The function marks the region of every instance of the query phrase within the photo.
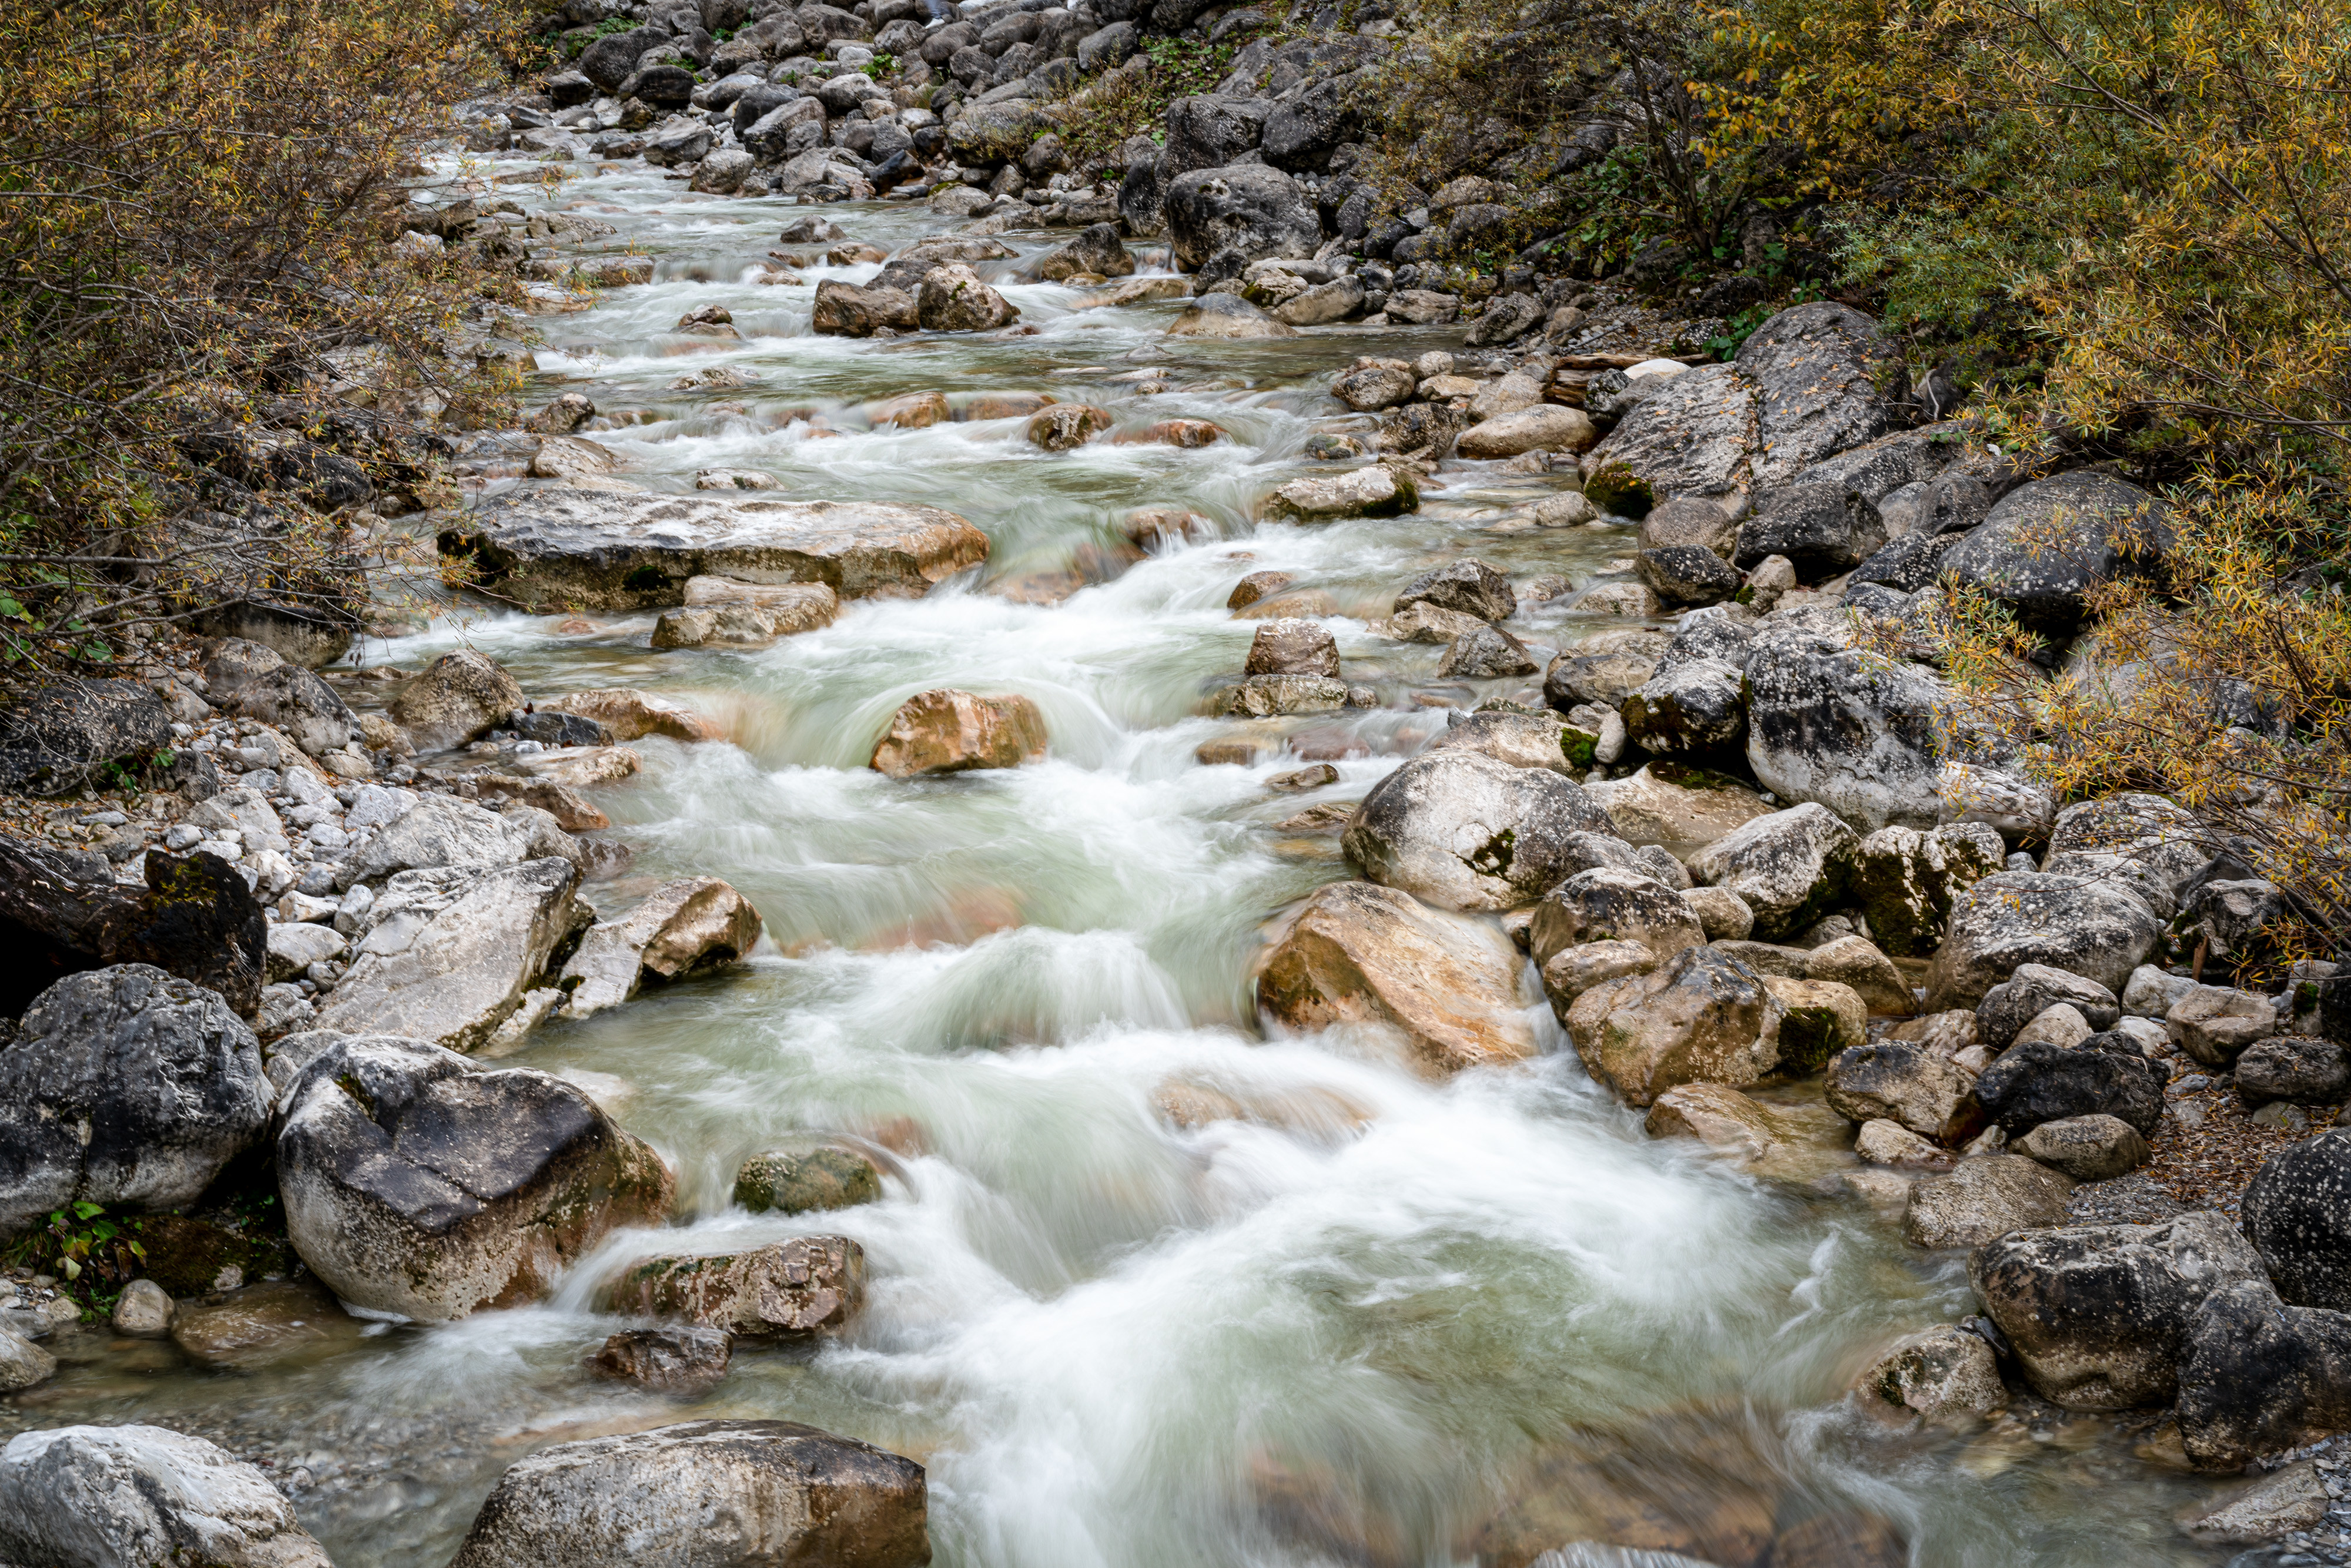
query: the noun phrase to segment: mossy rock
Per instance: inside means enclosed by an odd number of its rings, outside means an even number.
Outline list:
[[[1692,790],[1715,790],[1730,789],[1751,792],[1753,786],[1729,774],[1680,762],[1663,759],[1652,759],[1648,764],[1650,777],[1677,788]]]
[[[144,1250],[143,1274],[175,1298],[202,1295],[293,1272],[297,1262],[275,1207],[265,1214],[242,1222],[232,1217],[167,1215],[142,1217],[126,1228]]]
[[[1580,727],[1571,724],[1562,726],[1560,741],[1563,757],[1573,766],[1583,769],[1593,765],[1599,739],[1598,736]]]
[[[1788,1007],[1779,1029],[1780,1072],[1792,1077],[1807,1077],[1824,1071],[1827,1062],[1840,1048],[1837,1041],[1839,1020],[1834,1009],[1818,1006]]]
[[[810,1147],[769,1151],[750,1157],[740,1168],[733,1189],[734,1201],[748,1209],[789,1214],[841,1208],[877,1200],[881,1197],[880,1172],[872,1160],[855,1150],[836,1145],[820,1145]]]
[[[1609,464],[1589,477],[1583,485],[1583,494],[1601,512],[1635,518],[1646,517],[1655,503],[1650,485],[1622,464]]]

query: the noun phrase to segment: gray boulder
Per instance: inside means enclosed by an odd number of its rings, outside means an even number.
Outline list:
[[[2351,1316],[2337,1311],[2285,1304],[2266,1281],[2244,1281],[2215,1291],[2206,1298],[2189,1331],[2188,1352],[2180,1366],[2176,1414],[2187,1455],[2202,1469],[2234,1469],[2261,1456],[2295,1448],[2351,1428]]]
[[[1733,560],[1740,571],[1750,570],[1773,555],[1787,558],[1802,581],[1819,580],[1856,568],[1886,545],[1885,525],[1875,505],[1856,492],[1828,485],[1799,485],[1773,492],[1739,530]]]
[[[1404,891],[1439,907],[1460,910],[1507,909],[1535,900],[1578,865],[1565,864],[1573,833],[1610,831],[1608,817],[1572,780],[1545,769],[1521,768],[1471,751],[1442,748],[1410,759],[1374,787],[1352,820],[1343,838],[1345,851],[1370,881]]]
[[[266,1125],[272,1098],[256,1036],[217,993],[141,963],[68,975],[45,990],[24,1014],[14,1042],[0,1051],[0,1237],[14,1237],[72,1201],[89,1201],[120,1209],[165,1210],[194,1201],[231,1161],[259,1140]]]
[[[151,1564],[221,1564],[230,1568],[332,1568],[323,1548],[303,1530],[287,1497],[261,1471],[209,1442],[154,1426],[71,1426],[22,1433],[0,1448],[0,1560],[50,1568],[144,1568]]]
[[[1836,815],[1818,804],[1808,803],[1748,821],[1701,849],[1687,862],[1695,882],[1726,888],[1738,895],[1753,911],[1755,935],[1760,940],[1775,940],[1810,926],[1839,901],[1850,876],[1858,838]]]
[[[1785,628],[1768,626],[1754,638],[1745,669],[1749,690],[1747,758],[1757,779],[1786,800],[1818,802],[1868,831],[1891,824],[1930,829],[1938,824],[1943,762],[1941,735],[1949,695],[1932,672],[1855,648],[1849,627],[1820,628],[1797,622]]]
[[[1586,704],[1614,709],[1656,674],[1671,639],[1656,632],[1620,630],[1601,632],[1582,642],[1554,660],[1545,672],[1545,699],[1562,711]]]
[[[2262,1279],[2261,1260],[2223,1215],[2199,1210],[2159,1225],[2073,1226],[2013,1233],[1981,1246],[1969,1261],[1970,1280],[1991,1320],[2009,1341],[2028,1384],[2045,1398],[2072,1410],[2116,1410],[2169,1404],[2178,1393],[2180,1364],[2188,1352],[2190,1331],[2205,1301],[2218,1290]]]
[[[2295,1143],[2268,1157],[2246,1190],[2241,1204],[2243,1224],[2281,1297],[2295,1305],[2351,1312],[2351,1131],[2335,1129]]]
[[[1635,559],[1635,573],[1669,607],[1714,605],[1735,595],[1742,585],[1742,575],[1712,551],[1696,545],[1679,545],[1644,549]]]
[[[1974,1092],[1986,1115],[2013,1136],[2052,1121],[2097,1114],[2112,1115],[2145,1134],[2152,1134],[2163,1109],[2163,1080],[2159,1071],[2120,1034],[2102,1034],[2070,1048],[2046,1040],[2029,1040],[2011,1047],[1978,1076]]]
[[[1529,952],[1540,967],[1566,948],[1590,943],[1626,941],[1640,943],[1660,963],[1687,947],[1702,945],[1707,938],[1695,911],[1676,890],[1646,874],[1625,867],[1604,865],[1576,872],[1550,891],[1537,906],[1529,933]]]
[[[1616,465],[1646,482],[1656,497],[1725,497],[1750,485],[1750,434],[1756,415],[1754,386],[1735,365],[1710,365],[1673,376],[1623,418],[1613,432],[1583,458],[1586,477]]]
[[[1195,95],[1174,99],[1164,117],[1165,139],[1161,155],[1162,179],[1171,183],[1193,172],[1220,170],[1259,145],[1270,106],[1260,99],[1217,95]]]
[[[2112,1030],[2123,1014],[2113,990],[2094,980],[2042,964],[2021,964],[2006,980],[1990,989],[1976,1009],[1979,1041],[1996,1053],[2007,1049],[2025,1026],[2051,1007],[2063,1004],[2075,1008],[2094,1030]]]
[[[657,1154],[621,1129],[580,1090],[546,1073],[518,1069],[479,1073],[460,1055],[421,1041],[351,1039],[329,1047],[306,1067],[287,1094],[276,1155],[288,1235],[301,1259],[344,1302],[430,1322],[536,1300],[615,1228],[663,1223],[674,1199],[674,1179]]]
[[[1523,643],[1497,625],[1480,624],[1455,639],[1441,660],[1437,673],[1440,676],[1477,679],[1533,674],[1541,666]]]
[[[1429,749],[1458,748],[1479,752],[1518,768],[1542,768],[1564,774],[1589,762],[1588,753],[1580,762],[1573,749],[1585,732],[1573,730],[1556,715],[1529,715],[1497,711],[1463,714],[1457,710],[1449,714],[1447,728],[1429,742]]]
[[[2112,476],[2086,471],[2063,475],[2022,486],[1995,505],[1988,517],[1942,559],[1942,569],[1967,587],[1979,589],[2010,607],[2029,628],[2064,634],[2077,631],[2086,615],[2085,596],[2100,583],[2153,571],[2173,542],[2168,506],[2150,493]]]
[[[1486,562],[1465,558],[1425,572],[1412,580],[1396,597],[1394,609],[1399,612],[1415,604],[1425,603],[1492,622],[1505,620],[1516,612],[1516,600],[1508,576]]]
[[[1211,257],[1229,249],[1246,262],[1268,257],[1310,257],[1322,243],[1321,225],[1312,204],[1293,179],[1279,171],[1260,164],[1201,169],[1177,175],[1168,183],[1165,210],[1176,266],[1185,271],[1196,271]]]
[[[486,655],[463,648],[441,657],[396,693],[389,705],[390,716],[405,728],[420,750],[439,750],[463,746],[507,721],[509,715],[524,706],[527,700],[517,682]]]
[[[2111,1114],[2095,1113],[2044,1122],[2011,1145],[2017,1151],[2080,1181],[2103,1181],[2120,1177],[2146,1162],[2152,1150],[2138,1130]]]
[[[556,1562],[572,1568],[639,1568],[650,1560],[700,1564],[800,1563],[909,1568],[929,1562],[925,1469],[912,1460],[795,1422],[716,1419],[562,1444],[541,1450],[508,1469],[482,1507],[450,1568],[537,1568]]]
[[[172,742],[172,712],[150,685],[130,680],[56,680],[38,685],[0,708],[0,789],[51,797],[83,787],[114,763],[137,768]]]
[[[1746,727],[1742,678],[1737,667],[1716,659],[1696,659],[1668,664],[1625,700],[1620,713],[1629,738],[1648,751],[1662,756],[1706,755],[1733,750],[1744,737]]]
[[[1965,1160],[1948,1175],[1922,1180],[1912,1186],[1904,1216],[1905,1236],[1912,1244],[1934,1249],[1980,1246],[2012,1231],[2046,1228],[2064,1221],[2067,1197],[2074,1185],[2071,1179],[2021,1155],[1997,1155]]]
[[[449,868],[469,870],[501,868],[517,863],[528,856],[533,840],[528,827],[465,800],[437,794],[426,794],[382,828],[346,862],[345,881],[373,883],[400,872]]]
[[[1907,395],[1907,377],[1899,346],[1885,338],[1875,321],[1852,308],[1824,300],[1792,307],[1770,318],[1740,345],[1736,368],[1757,390],[1759,404],[1754,481],[1766,493],[1827,457],[1869,444],[1896,425],[1899,402]]]
[[[2114,991],[2147,956],[2162,933],[2162,922],[2135,894],[2112,882],[2030,872],[2003,872],[1980,880],[1954,901],[1945,941],[1937,952],[1928,987],[1929,1010],[1976,1007],[1992,988],[2023,964],[2033,963],[2085,977]]]
[[[1917,1042],[1886,1040],[1850,1047],[1839,1052],[1828,1064],[1825,1094],[1830,1107],[1855,1124],[1886,1120],[1939,1144],[1956,1143],[1970,1130],[1969,1099],[1973,1085],[1968,1074],[1939,1051]]]
[[[575,64],[577,68],[598,87],[609,93],[614,91],[636,70],[639,59],[648,52],[669,44],[671,37],[664,28],[643,26],[596,38],[583,50]]]
[[[2336,1040],[2311,1036],[2281,1036],[2261,1040],[2248,1047],[2235,1061],[2233,1077],[2240,1096],[2250,1108],[2278,1102],[2306,1105],[2337,1104],[2351,1095],[2351,1054]]]
[[[1998,831],[1982,823],[1961,823],[1928,830],[1892,825],[1876,830],[1860,841],[1851,889],[1865,917],[1873,938],[1886,953],[1897,956],[1926,956],[1940,943],[1953,901],[1976,882],[2003,868],[2007,851]]]

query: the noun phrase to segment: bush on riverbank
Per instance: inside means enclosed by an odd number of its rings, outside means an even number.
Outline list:
[[[415,267],[383,244],[413,141],[468,91],[502,72],[517,14],[468,0],[199,0],[179,6],[103,1],[10,11],[0,21],[0,68],[17,87],[0,105],[0,248],[9,257],[0,298],[0,658],[10,674],[118,661],[156,626],[190,618],[213,601],[258,591],[293,601],[340,591],[351,543],[318,491],[315,460],[254,447],[254,427],[312,424],[307,392],[321,354],[366,341],[389,379],[429,385],[443,373],[434,340],[484,286],[479,273],[451,262]],[[355,449],[398,434],[397,421],[344,419],[324,441]],[[267,488],[269,522],[253,523],[251,490]],[[200,509],[238,523],[187,527]]]

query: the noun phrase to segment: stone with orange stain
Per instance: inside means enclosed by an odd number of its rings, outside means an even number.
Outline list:
[[[922,392],[905,394],[876,402],[867,408],[868,414],[874,426],[910,429],[925,428],[952,419],[951,410],[944,393],[935,390]]]
[[[1059,400],[1050,394],[1038,392],[1001,392],[980,394],[965,405],[960,416],[963,421],[985,421],[1012,418],[1028,418],[1041,410],[1057,403]]]
[[[1482,922],[1427,907],[1406,894],[1364,881],[1326,885],[1308,899],[1259,968],[1256,990],[1259,1008],[1290,1028],[1312,1030],[1341,1023],[1383,1023],[1402,1032],[1420,1063],[1436,1073],[1524,1060],[1535,1054],[1536,1040],[1516,996],[1519,956],[1507,937]]]
[[[1273,593],[1244,604],[1233,610],[1233,617],[1238,619],[1297,618],[1320,619],[1338,614],[1337,607],[1331,595],[1322,590],[1300,589]]]
[[[1620,1434],[1610,1451],[1593,1455],[1563,1445],[1538,1455],[1507,1488],[1505,1504],[1457,1544],[1457,1554],[1489,1568],[1527,1568],[1544,1553],[1575,1542],[1597,1542],[1640,1550],[1674,1552],[1711,1564],[1759,1565],[1772,1549],[1778,1483],[1769,1461],[1741,1435],[1737,1416],[1687,1413],[1663,1417],[1645,1431]]]
[[[988,698],[956,689],[938,689],[916,695],[902,705],[876,746],[869,766],[890,777],[904,778],[980,769],[1016,768],[1044,754],[1047,739],[1043,718],[1033,701],[1018,694]]]
[[[1284,1089],[1253,1089],[1232,1091],[1173,1076],[1161,1082],[1149,1094],[1154,1111],[1165,1121],[1180,1129],[1194,1130],[1218,1121],[1238,1121],[1280,1127],[1295,1132],[1332,1136],[1353,1134],[1371,1121],[1374,1113],[1334,1090],[1308,1085]]]
[[[1113,444],[1163,444],[1187,449],[1205,447],[1224,437],[1227,433],[1213,422],[1193,419],[1174,419],[1157,422],[1142,430],[1126,432],[1113,437]]]
[[[721,739],[721,727],[711,718],[636,688],[601,688],[575,693],[538,705],[543,709],[577,715],[603,723],[617,740],[625,741],[654,734],[684,742]]]
[[[1146,548],[1163,537],[1178,541],[1213,537],[1216,531],[1213,521],[1201,514],[1176,507],[1142,508],[1128,514],[1119,525],[1120,532],[1137,546]]]
[[[943,904],[911,920],[874,929],[853,945],[867,951],[883,951],[935,946],[962,946],[998,931],[1015,928],[1026,922],[1019,894],[1006,888],[982,887],[957,893]]]
[[[1274,570],[1261,570],[1247,574],[1236,584],[1227,601],[1228,610],[1239,611],[1289,587],[1293,580],[1289,573]]]

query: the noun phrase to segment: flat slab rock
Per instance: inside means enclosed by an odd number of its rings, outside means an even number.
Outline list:
[[[988,538],[967,519],[939,508],[870,503],[628,494],[539,489],[492,501],[462,528],[444,530],[438,543],[444,557],[471,559],[487,584],[534,610],[550,611],[575,604],[605,611],[664,607],[684,603],[689,580],[709,575],[750,583],[823,582],[841,597],[919,597],[938,582],[987,560]]]

